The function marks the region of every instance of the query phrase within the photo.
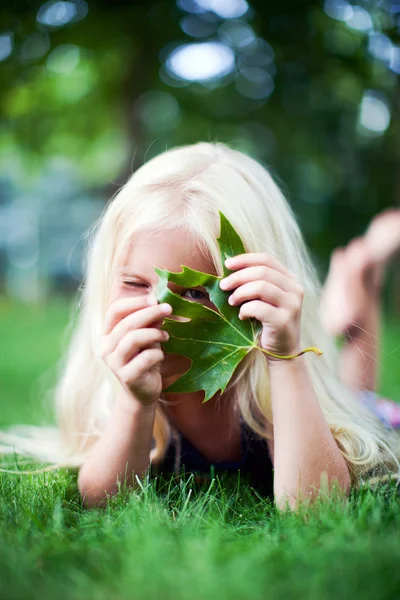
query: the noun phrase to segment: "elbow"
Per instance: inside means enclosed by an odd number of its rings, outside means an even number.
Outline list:
[[[106,490],[102,490],[89,479],[84,475],[79,474],[78,479],[78,488],[84,508],[88,509],[97,508],[104,508],[108,497]]]
[[[343,499],[349,496],[351,489],[351,478],[347,465],[340,471],[329,476],[325,470],[319,476],[320,486],[310,484],[305,486],[297,485],[297,492],[295,486],[284,484],[276,481],[274,485],[274,499],[276,508],[280,511],[288,511],[297,512],[301,506],[306,506],[313,504],[317,501],[323,501],[333,499]]]
[[[81,470],[78,476],[78,488],[84,508],[90,509],[93,508],[105,508],[110,498],[119,493],[121,489],[121,482],[117,476],[116,480],[102,481],[97,480],[83,468]],[[131,491],[136,489],[139,486],[127,485],[122,489]]]
[[[105,508],[109,499],[119,491],[120,487],[118,482],[112,483],[102,480],[97,479],[86,469],[82,467],[78,476],[78,488],[84,508],[90,509],[95,508]]]

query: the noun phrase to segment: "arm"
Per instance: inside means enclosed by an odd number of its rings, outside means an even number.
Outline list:
[[[111,417],[103,434],[94,446],[88,458],[79,471],[78,485],[84,504],[88,508],[95,506],[104,506],[107,494],[115,494],[118,490],[118,481],[124,481],[126,475],[127,485],[134,488],[136,483],[132,476],[132,471],[140,477],[148,470],[156,405],[145,406],[128,398],[121,392],[117,397]]]
[[[312,498],[317,495],[321,485],[321,475],[325,470],[330,484],[336,478],[340,486],[347,494],[350,488],[350,475],[345,461],[329,429],[316,396],[304,363],[304,356],[295,359],[278,361],[269,363],[271,396],[274,427],[274,490],[275,502],[279,508],[285,508],[287,498],[291,508],[296,508],[300,498]]]
[[[126,481],[128,486],[135,487],[135,476],[141,477],[148,468],[149,464],[156,405],[162,389],[162,380],[159,366],[165,358],[159,344],[166,341],[168,334],[160,329],[163,315],[170,314],[172,307],[167,304],[161,304],[146,295],[136,298],[120,298],[111,304],[106,315],[104,333],[100,340],[102,358],[120,382],[113,411],[104,432],[92,449],[79,474],[78,485],[86,507],[103,506],[108,494],[115,494],[118,490],[118,483]]]
[[[274,257],[261,253],[249,253],[230,258],[225,261],[226,268],[236,271],[220,282],[221,288],[226,290],[235,289],[229,300],[231,305],[240,304],[239,319],[255,318],[263,325],[260,333],[259,346],[265,353],[269,366],[271,398],[274,430],[274,495],[278,508],[285,507],[287,497],[290,507],[296,507],[300,500],[317,494],[321,484],[321,475],[325,471],[329,482],[337,478],[340,486],[348,491],[350,487],[350,475],[344,459],[327,425],[302,357],[288,360],[280,357],[296,356],[300,351],[300,324],[304,291],[293,274],[289,271]],[[315,485],[317,491],[310,488]]]

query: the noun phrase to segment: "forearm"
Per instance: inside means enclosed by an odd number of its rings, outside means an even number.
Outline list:
[[[321,474],[325,471],[330,485],[336,479],[343,490],[347,493],[350,487],[350,477],[346,463],[330,431],[317,399],[304,363],[305,357],[300,357],[293,360],[270,363],[270,383],[274,430],[274,491],[275,501],[278,507],[285,508],[287,499],[291,508],[295,508],[299,500],[316,496],[321,486]]]
[[[156,406],[145,407],[129,398],[118,396],[111,417],[103,434],[93,448],[88,458],[80,470],[78,481],[78,486],[83,498],[85,507],[99,506],[103,504],[107,494],[115,494],[118,490],[118,482],[125,482],[134,488],[137,483],[132,477],[132,471],[140,478],[148,468]]]

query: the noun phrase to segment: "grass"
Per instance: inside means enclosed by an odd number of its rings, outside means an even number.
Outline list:
[[[375,490],[365,488],[352,494],[350,501],[325,500],[299,514],[282,514],[242,483],[232,479],[214,480],[211,486],[196,491],[190,479],[179,484],[165,481],[165,487],[156,490],[153,481],[144,482],[142,491],[132,494],[123,490],[102,510],[83,510],[77,490],[75,470],[61,470],[57,472],[25,477],[0,474],[0,600],[48,598],[79,600],[172,599],[211,599],[305,598],[315,600],[335,598],[392,599],[398,597],[400,590],[399,560],[400,496],[393,485],[387,484]],[[62,350],[67,313],[66,302],[59,301],[44,309],[24,309],[4,303],[0,304],[0,338],[2,342],[0,361],[1,426],[13,423],[51,423],[51,411],[43,407],[40,395],[54,377],[52,369]],[[385,326],[381,393],[400,399],[399,363],[400,357],[400,325],[392,322]]]

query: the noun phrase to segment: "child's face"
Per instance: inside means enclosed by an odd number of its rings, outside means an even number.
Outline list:
[[[197,271],[218,275],[210,258],[204,257],[198,246],[194,244],[186,230],[179,228],[158,232],[142,232],[135,235],[133,247],[126,252],[119,272],[114,276],[111,295],[111,302],[117,299],[129,297],[135,298],[144,295],[153,295],[158,282],[158,276],[153,267],[163,268],[175,272],[180,272],[183,264]],[[170,385],[189,369],[191,362],[188,358],[176,355],[166,355],[165,359],[161,366],[161,374],[163,378],[163,388]],[[210,308],[217,309],[211,301],[205,288],[199,287],[187,289],[169,281],[168,286],[175,293],[189,300],[201,303]],[[170,318],[180,320],[172,314]]]

